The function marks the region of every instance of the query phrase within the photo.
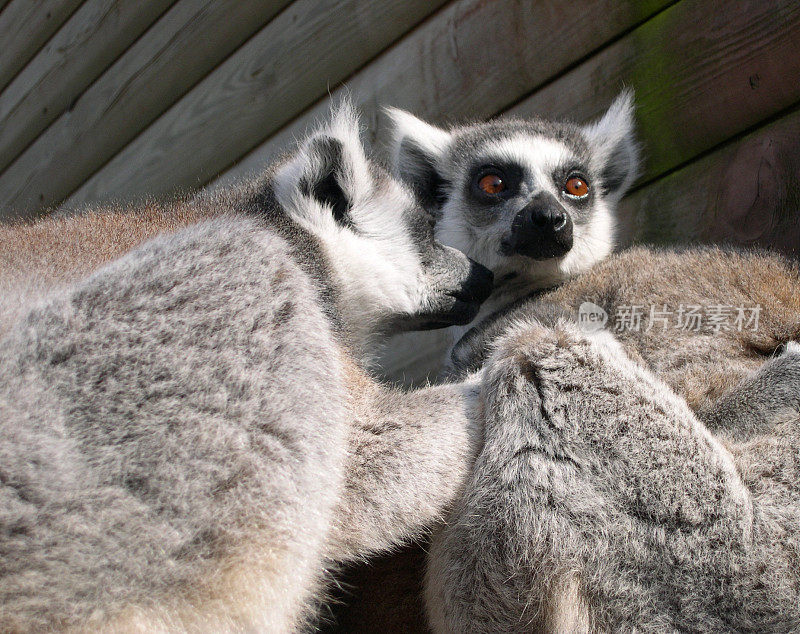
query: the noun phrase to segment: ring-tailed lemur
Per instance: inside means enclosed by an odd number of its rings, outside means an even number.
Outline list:
[[[724,429],[768,428],[776,402],[797,410],[796,395],[800,390],[796,375],[758,374],[765,360],[790,341],[800,339],[800,277],[796,265],[774,255],[725,251],[717,249],[655,250],[639,248],[611,257],[617,202],[632,183],[638,169],[638,150],[633,134],[631,97],[624,94],[598,122],[584,127],[547,121],[500,120],[442,130],[406,113],[392,110],[395,127],[394,172],[418,192],[437,219],[437,236],[494,269],[497,289],[481,310],[481,317],[510,305],[513,309],[482,321],[460,343],[451,355],[454,377],[465,368],[478,368],[491,351],[491,342],[517,319],[565,312],[576,318],[582,302],[593,302],[612,319],[621,307],[645,310],[641,326],[617,333],[628,351],[683,395],[705,423],[724,434]],[[718,332],[709,319],[718,307],[761,309],[759,328]],[[368,613],[379,599],[381,606],[371,620],[388,626],[404,617],[414,599],[379,596],[375,601],[365,595],[355,610]],[[647,328],[650,307],[673,315],[667,333],[658,325]],[[691,308],[702,327],[675,328],[680,309]],[[352,572],[362,586],[381,587],[381,580],[360,571]],[[361,616],[346,614],[349,623]],[[549,293],[543,288],[562,285]]]
[[[436,236],[494,270],[496,283],[494,292],[481,309],[476,328],[446,362],[458,366],[478,362],[487,352],[488,337],[479,331],[501,332],[510,305],[515,317],[553,303],[577,317],[580,304],[591,301],[613,319],[624,306],[646,312],[641,328],[625,328],[618,333],[631,354],[641,359],[688,399],[693,409],[702,410],[754,370],[785,343],[800,338],[800,276],[795,265],[776,255],[706,249],[663,250],[638,248],[608,258],[613,247],[618,201],[634,181],[639,168],[637,144],[633,135],[632,95],[625,91],[598,122],[585,126],[538,120],[501,120],[442,130],[399,110],[390,112],[395,124],[394,161],[396,174],[418,192],[437,219]],[[709,318],[712,312],[727,305],[729,311],[739,308],[761,310],[759,329],[720,331],[722,324]],[[651,310],[674,316],[687,307],[694,309],[699,328],[662,327],[663,319],[653,328],[648,320]]]
[[[737,439],[723,443],[711,434],[679,396],[642,365],[631,360],[617,340],[607,330],[587,335],[570,319],[558,318],[548,327],[531,318],[520,318],[507,328],[495,345],[485,369],[484,443],[465,495],[431,543],[425,593],[431,622],[436,632],[607,632],[622,631],[787,632],[800,630],[800,460],[800,391],[772,403],[774,424],[769,430],[737,429]],[[791,343],[782,356],[765,364],[762,389],[774,391],[774,384],[800,381],[800,346]]]
[[[387,109],[393,128],[391,159],[395,175],[410,186],[436,219],[436,235],[445,243],[465,251],[495,272],[495,290],[482,307],[477,321],[537,289],[553,286],[589,268],[613,251],[617,203],[636,178],[639,152],[632,133],[632,94],[623,93],[600,120],[588,126],[537,119],[529,120],[507,119],[475,123],[444,129],[429,124],[402,110]],[[411,364],[411,377],[438,375],[452,345],[466,332],[466,328],[455,328],[424,337],[426,354],[405,360],[418,337],[402,337],[388,349],[386,364]]]
[[[577,318],[581,304],[588,301],[613,318],[622,307],[639,307],[647,316],[651,309],[672,316],[689,307],[696,312],[696,326],[669,324],[666,329],[658,322],[620,329],[617,335],[629,353],[674,388],[731,449],[753,443],[772,447],[782,466],[770,476],[779,481],[796,479],[796,466],[784,464],[796,453],[797,433],[784,437],[784,424],[796,426],[800,408],[800,355],[765,363],[777,351],[800,338],[800,272],[797,265],[775,255],[715,249],[658,250],[637,248],[610,257],[616,201],[631,183],[637,170],[629,96],[622,96],[599,122],[585,128],[538,122],[492,122],[447,132],[429,130],[417,137],[422,123],[397,113],[396,165],[401,176],[420,191],[437,191],[438,198],[428,197],[430,208],[438,217],[438,236],[493,268],[500,283],[486,310],[512,305],[477,325],[453,350],[454,375],[481,366],[502,335],[520,321],[536,316],[549,320],[560,314]],[[496,631],[501,620],[512,630],[525,620],[525,603],[539,600],[528,592],[538,584],[558,583],[558,563],[554,560],[503,572],[519,582],[516,609],[490,591],[483,596],[494,605],[492,624],[485,631]],[[436,552],[445,557],[449,547],[485,553],[493,524],[470,505],[462,519],[471,527],[486,521],[470,540],[466,530],[447,529],[453,538],[445,548],[437,538]],[[553,543],[567,535],[546,534],[532,505],[518,509],[520,518],[530,518],[530,526],[509,528],[505,535],[510,554],[515,546],[524,554],[528,538],[538,530]],[[759,609],[797,626],[797,614],[778,599],[771,613],[762,597],[756,596],[736,614],[764,627],[772,623]],[[723,328],[711,318],[718,307],[759,309],[760,321],[752,328]],[[797,490],[772,494],[773,512],[797,518]],[[797,535],[759,534],[751,548],[770,548],[764,540],[775,538],[777,550],[797,548]],[[616,626],[644,627],[648,620],[625,624],[625,600],[633,610],[642,606],[628,597],[616,605]],[[710,576],[696,578],[690,587],[700,595],[720,589]],[[687,467],[667,445],[663,461],[671,471]],[[627,587],[624,575],[607,575],[606,591]],[[468,495],[480,497],[483,504],[495,494],[476,482]],[[759,458],[745,452],[740,456],[745,474]],[[670,554],[664,549],[662,562],[649,561],[660,575]],[[782,595],[797,603],[798,595],[781,586]],[[652,494],[633,485],[628,496]],[[486,421],[501,427],[506,421],[498,408],[498,419]],[[574,508],[562,509],[565,517],[581,508],[578,496]],[[538,479],[548,468],[519,476]],[[637,560],[617,559],[623,571]],[[566,547],[560,553],[568,567],[571,555]],[[468,611],[466,605],[454,602],[454,610]],[[775,485],[767,478],[754,487]],[[706,500],[716,500],[712,491],[705,491]],[[613,538],[601,547],[613,550]],[[682,568],[666,566],[679,576]],[[464,567],[475,563],[465,555]],[[479,575],[487,569],[471,568]],[[786,583],[785,575],[774,582]]]
[[[377,384],[363,367],[375,335],[410,328],[436,327],[469,321],[490,291],[492,274],[453,249],[434,242],[431,220],[404,188],[364,154],[355,117],[346,107],[261,178],[239,190],[130,213],[97,214],[2,229],[0,286],[5,290],[0,343],[0,628],[4,631],[290,631],[309,615],[327,567],[387,548],[422,531],[442,514],[462,486],[480,440],[474,414],[478,380],[407,393]]]
[[[551,287],[589,268],[613,251],[617,203],[637,177],[639,151],[633,136],[632,95],[623,93],[600,120],[585,127],[557,121],[505,119],[456,127],[448,131],[428,124],[407,113],[393,108],[388,111],[394,125],[392,158],[395,174],[413,189],[436,219],[436,234],[442,241],[468,253],[495,272],[495,290],[480,312],[481,316],[492,313],[535,289]]]

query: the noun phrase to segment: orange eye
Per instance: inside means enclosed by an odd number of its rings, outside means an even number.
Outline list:
[[[478,181],[478,187],[485,193],[493,195],[499,194],[506,189],[506,185],[501,177],[495,174],[487,174]]]
[[[564,186],[564,192],[572,196],[579,197],[583,197],[587,195],[589,191],[588,183],[582,178],[578,176],[571,176],[566,182]]]

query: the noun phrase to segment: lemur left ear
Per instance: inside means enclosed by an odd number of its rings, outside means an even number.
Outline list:
[[[435,216],[444,201],[447,179],[441,168],[441,160],[449,147],[452,136],[450,132],[429,124],[407,112],[396,108],[387,108],[386,112],[390,119],[393,127],[391,156],[393,170],[396,177],[410,187],[425,208]]]
[[[353,223],[349,213],[357,202],[367,197],[372,189],[371,174],[361,138],[358,118],[349,102],[344,101],[332,111],[331,120],[300,143],[297,153],[277,170],[274,178],[275,190],[278,200],[284,207],[291,206],[298,196],[312,198],[330,210],[333,218],[339,225],[351,227]]]
[[[633,94],[632,90],[625,90],[615,100],[601,119],[584,127],[583,131],[593,150],[593,160],[602,175],[605,192],[607,196],[618,200],[626,193],[638,176],[640,164],[639,147],[634,135]]]

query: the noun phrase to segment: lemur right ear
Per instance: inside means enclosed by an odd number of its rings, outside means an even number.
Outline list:
[[[311,134],[308,138],[301,142],[294,156],[277,169],[274,179],[275,191],[279,201],[285,207],[291,207],[298,198],[311,199],[329,211],[333,220],[342,227],[353,227],[353,222],[350,216],[351,209],[369,196],[373,188],[371,173],[361,139],[358,117],[349,102],[344,101],[333,110],[330,121]]]
[[[597,121],[582,128],[593,149],[593,161],[597,163],[594,167],[602,173],[605,192],[608,197],[618,200],[626,193],[638,176],[640,167],[640,157],[639,146],[635,138],[633,113],[634,109],[633,94],[632,90],[624,90],[613,102],[606,113]]]
[[[387,108],[386,112],[390,119],[393,127],[391,156],[394,174],[397,178],[410,187],[425,208],[435,216],[443,204],[448,180],[441,170],[442,158],[448,149],[452,139],[451,133],[427,123],[407,112],[396,108]]]

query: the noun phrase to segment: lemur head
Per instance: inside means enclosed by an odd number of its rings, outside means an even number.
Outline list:
[[[358,119],[350,106],[345,103],[334,111],[331,120],[300,143],[299,148],[276,167],[269,178],[269,187],[284,214],[313,237],[321,248],[327,269],[336,286],[337,304],[348,327],[389,334],[406,330],[437,328],[467,323],[475,317],[481,304],[491,293],[493,273],[455,249],[441,244],[434,239],[434,220],[409,189],[392,177],[386,169],[367,156],[361,141]]]
[[[401,110],[389,110],[394,125],[393,162],[396,174],[415,191],[437,220],[437,236],[442,242],[461,250],[493,270],[498,280],[519,275],[528,283],[539,287],[557,283],[587,268],[606,256],[613,248],[616,204],[637,177],[638,151],[633,135],[632,94],[624,91],[600,120],[587,126],[541,120],[497,120],[444,130],[426,123]]]

